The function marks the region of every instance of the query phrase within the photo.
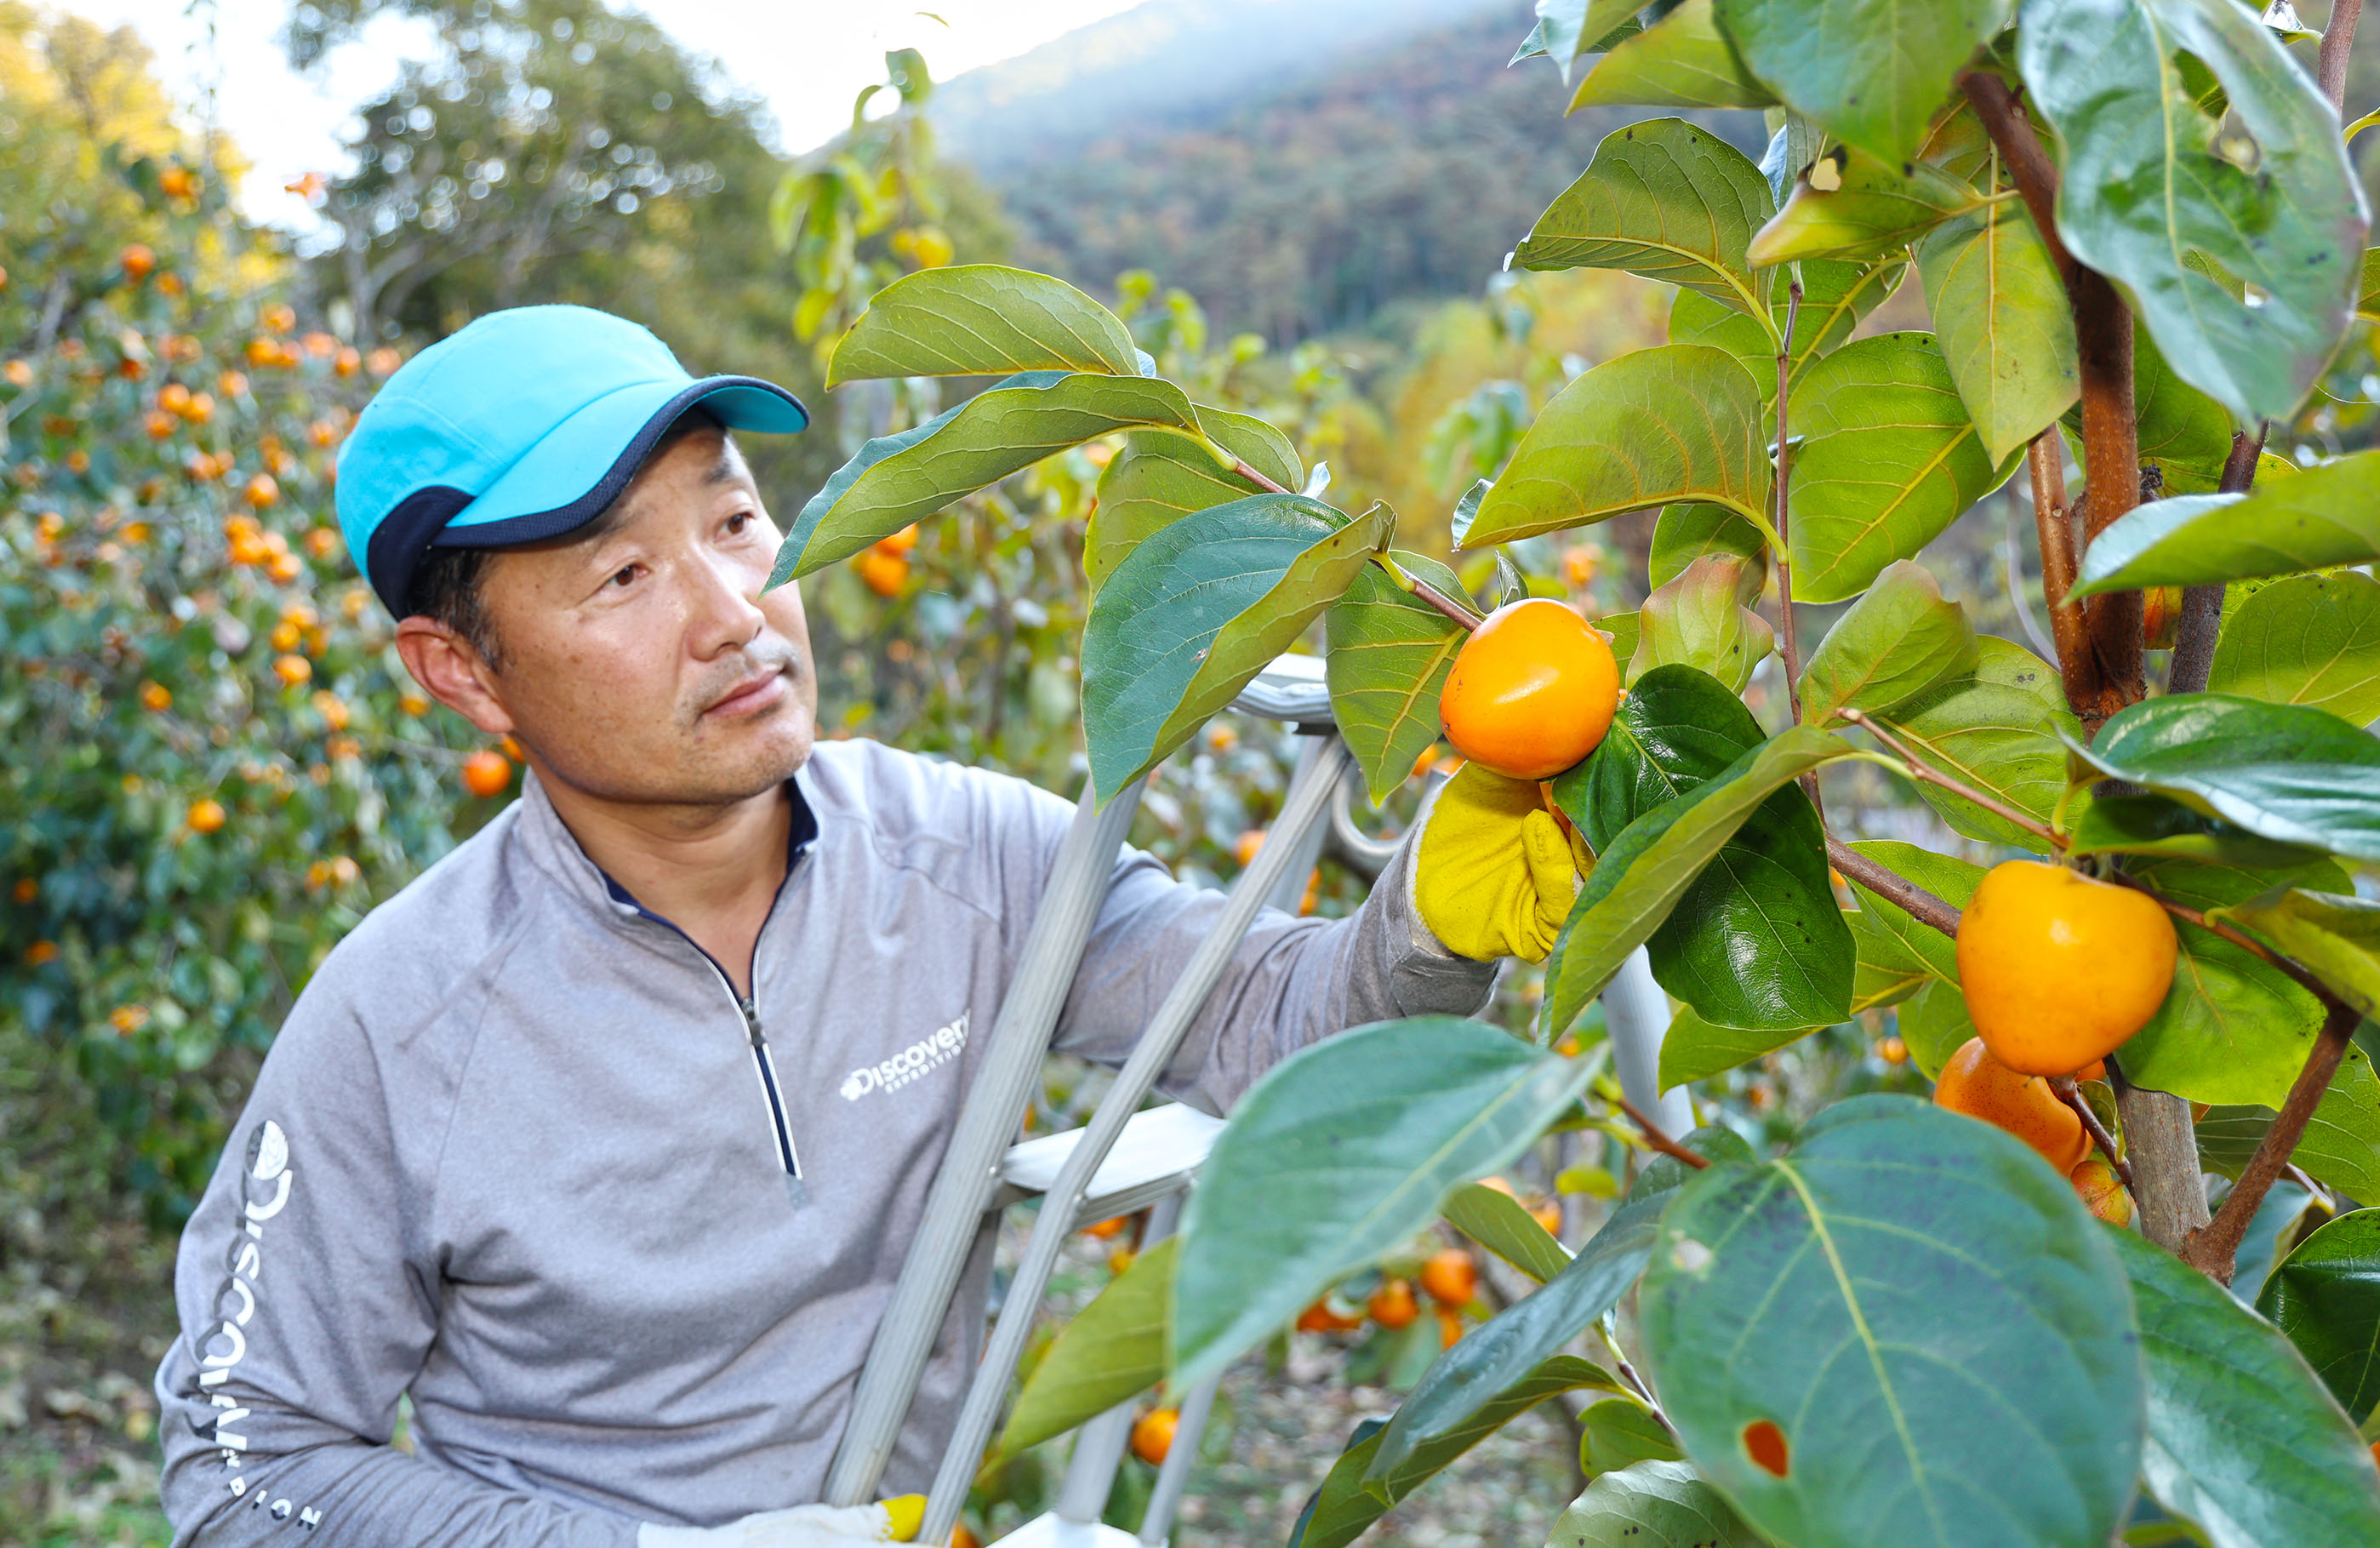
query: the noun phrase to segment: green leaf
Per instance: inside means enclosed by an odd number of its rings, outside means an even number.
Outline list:
[[[1818,1030],[1815,1025],[1779,1029],[1750,1029],[1721,1026],[1706,1019],[1689,1005],[1677,1009],[1660,1044],[1657,1082],[1661,1092],[1732,1069],[1794,1042]]]
[[[2172,987],[2154,1018],[2119,1051],[2123,1071],[2133,1083],[2207,1103],[2280,1103],[2296,1077],[2323,1019],[2323,1007],[2312,993],[2254,954],[2196,925],[2175,921],[2180,951]],[[2131,872],[2166,896],[2204,911],[2231,910],[2289,879],[2290,874],[2240,871],[2175,859],[2134,861]],[[2343,877],[2328,864],[2297,875]]]
[[[1086,372],[1134,377],[1139,374],[1135,347],[1125,326],[1111,313],[1075,286],[1045,274],[989,263],[928,269],[903,276],[875,293],[865,311],[836,346],[828,374],[829,387],[861,379],[978,374],[1001,375],[1031,371]]]
[[[1366,777],[1373,801],[1378,802],[1408,778],[1417,759],[1440,736],[1439,699],[1452,662],[1469,636],[1458,625],[1400,587],[1378,566],[1366,566],[1325,616],[1328,642],[1326,667],[1335,724]],[[1464,591],[1452,571],[1429,557],[1399,551],[1390,556],[1402,568],[1454,597]]]
[[[1686,288],[1757,320],[1770,290],[1767,275],[1755,276],[1745,259],[1746,243],[1772,209],[1768,186],[1756,166],[1739,151],[1706,129],[1674,117],[1633,125],[1606,137],[1582,176],[1550,205],[1513,252],[1513,267],[1538,271],[1587,267],[1619,269]]]
[[[1690,666],[1720,679],[1731,694],[1741,693],[1757,665],[1774,648],[1774,631],[1765,619],[1740,602],[1748,562],[1735,555],[1713,553],[1692,561],[1677,578],[1660,586],[1647,597],[1638,615],[1639,635],[1625,679],[1632,689],[1645,674],[1665,666]]]
[[[1759,385],[1734,358],[1706,347],[1671,345],[1628,353],[1581,374],[1547,403],[1481,504],[1462,544],[1475,548],[1675,502],[1705,501],[1723,506],[1765,529],[1771,475]]]
[[[2011,21],[2012,0],[1840,0],[1819,6],[1804,0],[1719,0],[1718,18],[1752,72],[1793,108],[1848,143],[1888,163],[1903,161],[1919,146],[1934,116],[1953,94],[1952,78],[1975,52]]]
[[[1836,621],[1809,660],[1800,685],[1803,721],[1821,725],[1840,725],[1842,710],[1887,711],[1949,679],[1972,678],[1980,661],[1974,630],[1961,605],[1945,600],[1933,576],[1912,561],[1895,561]]]
[[[1176,749],[1346,591],[1391,532],[1394,516],[1382,505],[1351,520],[1320,502],[1266,494],[1184,516],[1143,542],[1113,571],[1093,603],[1085,629],[1081,701],[1093,782],[1105,800]]]
[[[1547,965],[1548,1037],[1558,1040],[1634,949],[1647,941],[1687,895],[1698,875],[1771,795],[1806,773],[1856,753],[1842,738],[1810,726],[1793,726],[1739,758],[1717,777],[1634,820],[1604,850],[1574,903]]]
[[[1678,1461],[1683,1457],[1668,1427],[1641,1402],[1632,1397],[1615,1397],[1595,1403],[1579,1415],[1582,1432],[1581,1470],[1589,1480],[1645,1461]]]
[[[2380,1405],[2380,1210],[2363,1208],[2333,1219],[2311,1233],[2269,1276],[2257,1300],[2257,1310],[2284,1332],[2352,1422],[2362,1424]]]
[[[1539,1051],[1481,1023],[1446,1016],[1367,1025],[1306,1047],[1272,1067],[1236,1105],[1185,1207],[1172,1330],[1172,1385],[1184,1390],[1271,1335],[1337,1279],[1390,1250],[1433,1218],[1453,1188],[1510,1163],[1577,1098],[1593,1067]]]
[[[2065,286],[2022,203],[2005,200],[1933,230],[1917,248],[1917,262],[1941,351],[1988,457],[1997,463],[2017,452],[2079,398],[2079,354]]]
[[[1736,597],[1747,609],[1756,604],[1765,588],[1768,546],[1759,527],[1726,507],[1706,504],[1665,506],[1657,519],[1649,549],[1648,579],[1657,590],[1680,577],[1696,560],[1711,554],[1742,560]]]
[[[1977,1034],[1959,989],[1951,983],[1938,981],[1929,984],[1898,1008],[1898,1029],[1914,1066],[1930,1079],[1937,1079],[1949,1057]]]
[[[1065,1326],[1026,1380],[994,1451],[995,1457],[1014,1457],[1042,1442],[1056,1437],[1158,1383],[1164,1377],[1165,1331],[1170,1316],[1179,1237],[1169,1237],[1142,1253]]]
[[[2168,498],[2140,506],[2103,530],[2086,550],[2074,597],[2160,585],[2197,585],[2334,568],[2380,559],[2380,450],[2352,454],[2289,477],[2263,481],[2247,496],[2216,494]]]
[[[2359,897],[2289,888],[2260,895],[2219,909],[2219,918],[2265,940],[2310,971],[2342,1000],[2368,1018],[2380,1013],[2380,904]]]
[[[1791,785],[1773,793],[1727,837],[1701,874],[1683,884],[1669,915],[1645,941],[1656,980],[1710,1021],[1732,1027],[1798,1030],[1839,1021],[1848,1015],[1855,951],[1830,887],[1822,826],[1804,792]],[[1596,852],[1617,859],[1624,831],[1732,770],[1763,743],[1762,728],[1733,693],[1704,671],[1668,665],[1639,678],[1618,710],[1604,740],[1585,761],[1553,782],[1555,798]]]
[[[1615,1305],[1636,1282],[1652,1248],[1658,1221],[1670,1198],[1690,1174],[1686,1165],[1667,1155],[1648,1161],[1621,1204],[1564,1269],[1545,1286],[1468,1334],[1438,1358],[1392,1419],[1379,1452],[1378,1469],[1394,1469],[1404,1458],[1468,1426],[1483,1406],[1568,1344]],[[1749,1159],[1749,1147],[1731,1132],[1707,1127],[1687,1136],[1681,1144],[1713,1162]]]
[[[2063,705],[2034,690],[2034,682],[2056,680],[2045,663],[2011,642],[1985,637],[1978,640],[1978,663],[1974,676],[1940,684],[1895,708],[1875,713],[1873,719],[1936,768],[2037,820],[2046,822],[2067,780],[2066,736],[2079,735],[2079,725]],[[1916,791],[1955,832],[1981,841],[2039,849],[2042,841],[2022,827],[1953,793],[1922,783]]]
[[[2312,847],[2365,860],[2380,860],[2380,789],[2372,770],[2380,767],[2380,740],[2323,711],[2212,693],[2160,697],[2130,707],[2110,719],[2089,745],[2070,733],[2070,747],[2105,774],[2178,798],[2194,809],[2271,840]]]
[[[1722,1496],[1684,1463],[1652,1460],[1597,1476],[1557,1521],[1545,1548],[1767,1548],[1767,1541],[1745,1524]]]
[[[2233,432],[2230,415],[2220,404],[2181,380],[2168,365],[2145,326],[2134,319],[2134,399],[2140,459],[2163,474],[2165,494],[2208,493],[2216,489],[2228,456]],[[2081,432],[2079,407],[2066,418],[2078,437]]]
[[[1904,162],[1896,167],[1853,150],[1840,146],[1799,175],[1784,206],[1753,237],[1748,251],[1753,263],[1764,267],[1808,259],[1871,260],[1895,253],[1943,222],[1985,203],[1984,196],[1960,179],[1923,163]],[[1813,184],[1814,174],[1836,185],[1824,189]]]
[[[1158,424],[1188,432],[1197,421],[1187,397],[1172,383],[1156,379],[1050,372],[1021,372],[911,431],[868,441],[806,505],[783,542],[768,585],[782,585],[854,553],[1054,452],[1116,431]]]
[[[2306,73],[2237,0],[2026,0],[2016,57],[2030,95],[2064,145],[2057,225],[2076,260],[2119,282],[2178,374],[2225,405],[2240,422],[2287,418],[2324,367],[2347,325],[2358,286],[2366,222],[2333,109]],[[2176,54],[2187,54],[2219,80],[2230,124],[2198,101]]]
[[[1536,10],[1540,21],[1529,43],[1512,61],[1542,54],[1555,60],[1564,83],[1568,85],[1575,61],[1582,56],[1605,51],[1623,36],[1630,36],[1642,30],[1635,17],[1645,6],[1645,0],[1541,0]]]
[[[1085,540],[1084,567],[1094,591],[1129,552],[1148,536],[1189,513],[1264,493],[1260,486],[1220,466],[1214,455],[1193,439],[1169,432],[1131,432],[1099,476],[1096,508],[1090,517]],[[1211,439],[1283,487],[1295,490],[1304,484],[1305,471],[1285,434],[1262,420],[1206,406],[1195,408],[1199,425]]]
[[[2199,1524],[2217,1548],[2259,1548],[2280,1543],[2342,1544],[2380,1541],[2380,1472],[2350,1422],[2284,1335],[2198,1272],[2131,1233],[2107,1232],[2131,1281],[2147,1387],[2147,1437],[2141,1462],[2147,1488],[2166,1509]]]
[[[2323,709],[2354,725],[2364,725],[2380,716],[2380,582],[2359,571],[2293,577],[2259,589],[2225,621],[2211,664],[2207,687],[2211,691]]]
[[[1609,637],[1617,665],[1624,676],[1631,664],[1641,636],[1641,620],[1638,612],[1609,614],[1594,620],[1595,627]]]
[[[1861,903],[1856,928],[1862,937],[1863,959],[1869,957],[1868,939],[1875,938],[1874,958],[1957,987],[1960,980],[1953,941],[1939,932],[1920,923],[1881,896],[1852,880],[1850,884]],[[1886,840],[1859,840],[1850,846],[1856,853],[1963,910],[1986,872],[1984,866],[1911,844]]]
[[[1843,602],[1866,588],[1888,562],[1912,557],[1973,504],[1999,485],[2014,466],[1995,467],[1982,446],[1940,352],[1930,335],[1902,332],[1853,341],[1812,368],[1792,402],[1792,427],[1806,438],[1793,459],[1791,536],[1797,602]]]
[[[2358,1200],[2380,1198],[2380,1076],[2374,1075],[2370,1058],[2360,1047],[2350,1047],[2312,1116],[2292,1156],[2293,1163],[2323,1184]],[[2214,1107],[2198,1125],[2199,1143],[2207,1169],[2236,1178],[2274,1118],[2274,1108],[2245,1104]]]
[[[1644,105],[1686,107],[1764,107],[1773,103],[1773,96],[1745,71],[1734,50],[1714,22],[1711,0],[1682,0],[1656,22],[1618,43],[1577,86],[1567,111],[1599,105]]]
[[[1470,1183],[1457,1188],[1445,1201],[1441,1213],[1454,1226],[1540,1284],[1554,1277],[1572,1261],[1572,1255],[1512,1195],[1480,1183]]]
[[[2279,869],[2306,864],[2322,857],[2319,850],[2277,843],[2203,815],[2169,798],[2150,794],[2099,797],[2084,809],[2070,835],[2070,853],[2074,855],[2125,854],[2170,857],[2234,867]]]
[[[1908,266],[1900,260],[1864,264],[1813,259],[1800,265],[1805,294],[1793,320],[1793,347],[1789,361],[1789,386],[1798,386],[1809,367],[1846,341],[1856,325],[1894,292]],[[1765,405],[1774,410],[1776,343],[1787,323],[1790,298],[1780,286],[1772,289],[1771,312],[1774,335],[1753,318],[1682,288],[1672,302],[1669,329],[1670,343],[1709,345],[1736,357],[1760,385]]]
[[[1399,1502],[1487,1436],[1547,1398],[1575,1388],[1609,1385],[1609,1379],[1588,1361],[1557,1355],[1479,1408],[1466,1426],[1414,1452],[1394,1469],[1369,1481],[1382,1432],[1375,1420],[1358,1429],[1354,1441],[1333,1466],[1293,1531],[1289,1548],[1344,1548]]]
[[[1929,1548],[2104,1548],[2133,1497],[2143,1385],[2127,1283],[2112,1247],[2066,1181],[2010,1134],[1907,1097],[1854,1096],[1818,1114],[1789,1157],[1700,1172],[1672,1201],[1639,1295],[1640,1323],[1657,1387],[1691,1460],[1754,1524],[1787,1543],[1925,1545]],[[1782,1476],[1755,1461],[1745,1432],[1765,1423],[1783,1439]]]

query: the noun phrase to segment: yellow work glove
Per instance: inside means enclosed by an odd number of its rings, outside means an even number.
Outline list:
[[[1544,961],[1570,911],[1582,873],[1593,863],[1583,842],[1553,815],[1550,802],[1536,783],[1505,778],[1475,762],[1466,762],[1439,791],[1426,817],[1414,868],[1415,907],[1424,923],[1455,954],[1482,961],[1510,955],[1534,963]]]

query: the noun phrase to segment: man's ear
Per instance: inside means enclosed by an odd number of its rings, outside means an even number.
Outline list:
[[[395,645],[409,673],[424,691],[490,736],[507,735],[516,727],[502,702],[492,670],[470,641],[450,627],[427,616],[415,615],[397,621]]]

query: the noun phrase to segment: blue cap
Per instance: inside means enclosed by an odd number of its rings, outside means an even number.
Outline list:
[[[698,404],[730,429],[791,433],[808,427],[808,412],[789,391],[761,379],[730,374],[693,378],[650,331],[610,313],[577,306],[542,305],[492,312],[418,354],[395,372],[360,415],[336,462],[336,509],[347,546],[382,601],[399,617],[411,611],[408,591],[420,560],[431,547],[504,547],[559,537],[595,518],[620,495],[671,423]]]

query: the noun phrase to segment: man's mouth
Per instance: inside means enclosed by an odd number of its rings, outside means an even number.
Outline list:
[[[780,703],[789,691],[786,668],[780,664],[732,687],[727,693],[708,706],[703,713],[704,718],[737,718],[760,713]]]

